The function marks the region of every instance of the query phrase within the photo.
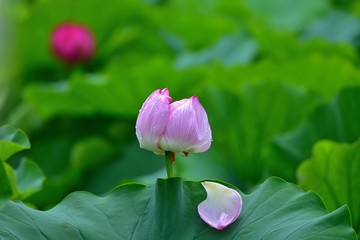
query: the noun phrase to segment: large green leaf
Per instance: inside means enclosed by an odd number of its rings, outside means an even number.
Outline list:
[[[97,169],[96,173],[88,177],[85,189],[93,193],[100,194],[107,192],[112,188],[122,183],[129,181],[133,182],[135,180],[147,176],[149,178],[146,182],[152,183],[160,176],[166,176],[166,172],[164,168],[164,156],[155,155],[153,152],[141,149],[139,149],[139,143],[136,141],[126,149],[121,157],[118,157],[113,161],[100,169]],[[147,164],[143,164],[145,160]]]
[[[290,178],[299,162],[310,156],[312,147],[316,141],[323,139],[327,139],[344,142],[354,142],[360,135],[360,87],[344,89],[330,103],[324,104],[315,109],[303,123],[293,130],[275,138],[274,145],[273,167],[277,169],[276,173],[283,177]],[[292,169],[292,171],[286,171],[283,169]]]
[[[5,162],[9,157],[18,152],[31,147],[28,139],[24,132],[20,129],[16,129],[8,125],[0,127],[0,210],[7,201],[11,199],[13,192],[11,184],[11,180],[9,179],[7,167]]]
[[[319,194],[328,210],[331,211],[347,203],[351,212],[353,225],[359,234],[360,231],[360,196],[358,193],[360,182],[360,140],[351,145],[343,143],[337,143],[329,141],[320,141],[314,146],[312,157],[301,164],[298,169],[297,176],[300,186],[308,190],[312,190]]]
[[[189,92],[198,85],[198,79],[194,78],[191,73],[178,74],[170,61],[168,57],[155,57],[151,58],[147,58],[140,68],[138,63],[145,59],[139,58],[128,58],[117,60],[108,65],[103,74],[87,74],[80,72],[74,72],[69,80],[65,81],[60,81],[50,84],[35,84],[27,87],[24,91],[25,102],[32,106],[42,117],[47,118],[60,115],[81,116],[93,116],[96,114],[102,114],[108,116],[124,116],[128,118],[135,118],[142,104],[151,92],[156,89],[169,87],[171,95],[175,99],[180,95],[184,98],[184,92]]]
[[[12,195],[12,191],[11,184],[7,176],[7,175],[4,163],[0,163],[0,209],[2,209],[5,204],[11,199]]]
[[[16,187],[17,189],[15,198],[20,199],[24,199],[31,195],[32,194],[38,191],[42,188],[45,177],[42,171],[36,163],[29,159],[25,158],[23,158],[15,172],[16,180]]]
[[[237,64],[246,65],[253,61],[255,57],[258,52],[258,45],[256,41],[251,37],[244,33],[229,35],[222,38],[219,42],[207,49],[195,53],[189,52],[185,52],[180,55],[176,61],[176,66],[181,69],[181,68],[192,67],[190,66],[205,64],[218,61],[222,63],[227,66],[231,66]]]
[[[243,91],[237,93],[241,96],[238,96],[232,93],[213,88],[209,88],[205,95],[202,99],[209,115],[209,120],[213,127],[213,134],[214,140],[213,145],[227,161],[222,161],[237,171],[238,175],[245,180],[256,183],[262,178],[266,171],[268,148],[273,137],[294,127],[300,122],[319,100],[318,96],[304,89],[283,83],[262,82],[257,84],[244,84]]]
[[[340,51],[336,54],[329,49],[323,51],[329,51],[329,54],[324,53],[320,55],[314,51],[322,46],[321,44],[304,47],[294,46],[286,52],[279,46],[271,45],[267,46],[281,56],[276,56],[276,60],[270,59],[266,59],[242,68],[236,69],[232,72],[227,71],[221,72],[217,69],[217,73],[221,76],[213,74],[214,82],[228,86],[233,89],[240,83],[247,82],[260,82],[266,80],[277,82],[284,82],[300,86],[320,94],[328,99],[330,99],[338,92],[345,87],[359,86],[360,80],[359,70],[354,66],[354,62],[340,58],[337,54],[345,54],[344,58],[350,58],[350,55]]]
[[[10,197],[14,200],[22,200],[26,199],[31,195],[39,191],[42,187],[45,180],[45,177],[42,171],[36,163],[29,159],[25,157],[23,157],[20,162],[17,168],[15,170],[9,163],[3,163],[4,168],[7,175],[0,175],[1,176],[5,176],[6,180],[2,179],[0,181],[7,181],[11,188],[11,192]]]
[[[278,29],[293,30],[299,30],[317,16],[328,9],[328,3],[324,0],[320,0],[316,1],[308,0],[299,1],[293,0],[270,0],[266,1],[260,0],[247,0],[245,1],[251,10],[253,11],[268,24],[274,28]]]
[[[337,42],[356,43],[356,39],[360,32],[359,27],[360,29],[360,19],[356,18],[356,17],[345,12],[339,11],[333,11],[324,16],[323,18],[313,22],[303,33],[303,38],[307,39],[312,38],[320,37],[325,39],[331,42]]]
[[[8,125],[7,125],[0,127],[0,161],[4,161],[14,154],[20,151],[31,148],[30,147],[30,143],[26,135],[22,130],[18,129],[16,129]]]
[[[30,143],[26,135],[22,130],[14,128],[8,125],[3,125],[5,126],[0,127],[0,210],[7,201],[11,199],[16,188],[15,179],[13,170],[5,161],[10,157],[16,153],[26,149],[30,148]]]
[[[72,194],[54,208],[44,212],[31,209],[18,202],[10,202],[0,215],[0,236],[7,239],[102,239],[248,239],[272,239],[276,240],[285,239],[356,239],[356,235],[351,226],[349,213],[347,207],[342,207],[330,213],[327,212],[318,196],[311,192],[304,192],[296,186],[285,182],[277,178],[271,178],[248,195],[243,195],[243,209],[239,219],[224,231],[219,231],[211,228],[200,219],[197,212],[197,206],[205,197],[205,192],[199,182],[183,182],[178,178],[166,179],[159,179],[153,187],[136,184],[121,185],[106,197],[98,197],[86,192],[80,192]]]
[[[243,25],[245,23],[240,21],[246,13],[245,8],[241,2],[233,2],[229,4],[232,8],[232,13],[237,16],[232,18],[222,13],[225,11],[221,7],[222,1],[210,1],[172,0],[167,3],[165,7],[159,8],[153,8],[151,12],[152,21],[156,24],[157,28],[173,34],[173,36],[179,37],[183,42],[179,45],[180,41],[174,45],[173,44],[174,37],[171,41],[167,35],[166,40],[175,51],[180,50],[184,47],[189,50],[195,50],[209,46],[217,41],[226,35],[239,29],[239,24]]]
[[[0,128],[0,210],[6,202],[12,198],[15,199],[23,199],[40,190],[44,181],[44,176],[40,168],[36,164],[36,163],[26,158],[22,158],[20,163],[16,170],[9,163],[5,162],[11,156],[25,149],[30,148],[30,143],[26,135],[22,130],[14,128],[8,125],[6,125]]]
[[[80,187],[84,182],[86,183],[96,175],[96,176],[101,172],[103,168],[109,165],[115,150],[111,144],[103,138],[94,135],[74,141],[71,137],[65,138],[62,134],[58,134],[58,138],[55,140],[53,139],[43,138],[41,143],[47,142],[46,148],[35,143],[34,146],[38,146],[33,153],[35,159],[40,159],[39,164],[47,174],[47,179],[41,191],[31,197],[30,201],[41,207],[45,207],[52,206],[65,197],[73,188],[82,188]],[[53,154],[57,154],[57,158],[53,157],[49,163],[48,155],[52,156]],[[110,185],[106,191],[110,188],[117,185]],[[63,152],[60,154],[57,152]]]

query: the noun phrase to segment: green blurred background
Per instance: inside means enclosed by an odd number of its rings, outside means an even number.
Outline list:
[[[36,162],[47,177],[42,190],[26,200],[39,208],[50,208],[72,191],[85,190],[100,195],[106,193],[119,184],[134,181],[152,184],[157,177],[165,177],[164,158],[140,149],[135,134],[135,123],[138,111],[148,95],[156,89],[168,87],[171,95],[176,100],[197,95],[207,112],[213,133],[213,144],[208,152],[185,157],[177,156],[175,174],[189,180],[218,179],[230,182],[246,192],[267,177],[275,175],[298,184],[297,169],[311,154],[314,144],[324,139],[348,143],[354,143],[360,135],[360,78],[359,63],[360,33],[360,1],[350,0],[150,0],[118,1],[100,0],[0,0],[0,125],[7,124],[23,129],[30,138],[31,149],[22,153]],[[65,20],[87,25],[94,33],[97,45],[95,57],[86,64],[70,67],[57,60],[50,51],[49,38],[54,27]],[[19,158],[17,154],[9,161],[15,168]],[[313,189],[309,186],[300,184],[305,189]]]

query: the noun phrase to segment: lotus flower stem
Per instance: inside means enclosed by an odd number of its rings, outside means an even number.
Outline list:
[[[169,151],[165,151],[165,156],[166,166],[167,176],[168,178],[173,177],[173,172],[172,165],[175,161],[175,154],[173,152]]]

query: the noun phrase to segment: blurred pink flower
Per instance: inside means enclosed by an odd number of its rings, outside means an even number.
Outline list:
[[[139,113],[136,124],[136,134],[141,148],[149,150],[159,154],[164,154],[165,151],[175,152],[181,152],[185,154],[199,152],[207,151],[211,145],[212,137],[211,131],[206,112],[196,96],[171,103],[172,99],[169,95],[169,90],[166,88],[154,91],[147,99],[144,103]]]
[[[206,181],[201,183],[205,189],[207,193],[207,198],[202,202],[198,206],[198,212],[201,218],[210,226],[216,229],[221,230],[225,229],[229,225],[235,221],[240,214],[242,207],[242,199],[239,193],[233,189],[227,187],[218,183],[214,182],[208,182]]]
[[[80,24],[72,23],[63,23],[56,27],[53,31],[51,37],[51,48],[56,57],[57,57],[66,63],[71,64],[81,63],[91,59],[95,51],[95,40],[93,35],[91,31],[85,26]]]

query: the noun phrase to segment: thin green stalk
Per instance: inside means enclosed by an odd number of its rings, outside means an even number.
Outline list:
[[[172,155],[173,153],[169,151],[165,151],[165,156],[166,166],[167,176],[168,178],[173,177],[173,173],[172,164],[173,164]]]

